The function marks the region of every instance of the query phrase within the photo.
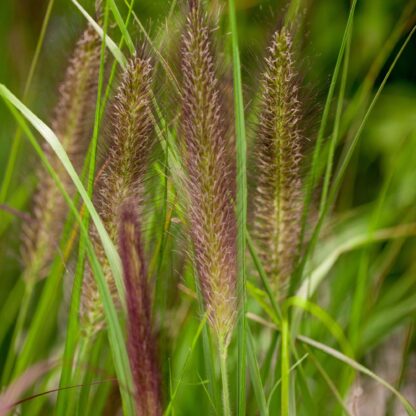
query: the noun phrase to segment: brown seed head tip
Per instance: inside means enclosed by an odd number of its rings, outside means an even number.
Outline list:
[[[141,239],[141,229],[137,209],[137,201],[131,199],[124,202],[120,208],[119,241],[119,249],[123,267],[126,290],[126,300],[128,317],[127,321],[128,347],[129,357],[136,390],[136,401],[138,415],[160,415],[162,411],[161,400],[160,375],[156,355],[156,340],[152,329],[150,293],[143,249]]]
[[[200,4],[199,5],[199,0],[188,0],[189,10],[191,11],[195,9],[199,8]]]
[[[255,196],[254,234],[257,240],[260,255],[274,287],[282,293],[291,274],[299,248],[300,222],[302,208],[301,175],[300,169],[302,137],[300,127],[302,114],[298,95],[299,89],[291,36],[289,31],[284,28],[274,34],[266,61],[266,67],[262,82],[262,91],[261,108],[257,132],[256,155],[257,182]]]
[[[186,184],[190,225],[190,232],[195,254],[195,262],[206,307],[209,312],[210,323],[220,338],[228,339],[234,324],[237,307],[236,302],[236,223],[233,202],[234,189],[233,170],[227,147],[229,143],[221,116],[223,114],[222,101],[220,100],[212,50],[206,16],[196,7],[190,10],[182,39],[182,62],[183,84],[181,127],[181,140],[187,177]]]

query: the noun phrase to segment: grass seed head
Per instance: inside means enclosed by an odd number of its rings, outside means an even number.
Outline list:
[[[137,201],[130,199],[125,201],[120,209],[119,228],[119,249],[123,267],[126,292],[128,348],[129,358],[136,390],[136,397],[137,415],[152,415],[156,416],[162,414],[160,385],[161,381],[156,356],[156,340],[152,329],[151,308],[151,301],[146,264],[142,241],[142,232],[137,209]]]
[[[254,232],[265,268],[275,288],[281,295],[293,270],[294,262],[298,252],[302,203],[300,163],[301,159],[301,144],[302,138],[300,129],[301,111],[298,93],[297,76],[293,53],[292,39],[289,31],[284,28],[274,34],[272,43],[268,50],[266,61],[266,67],[262,82],[262,90],[261,109],[257,131],[256,154],[256,178]]]
[[[95,203],[108,233],[114,243],[118,242],[118,225],[121,205],[129,198],[134,198],[137,203],[137,209],[141,211],[144,194],[144,185],[151,153],[155,139],[153,132],[153,120],[151,110],[152,93],[151,89],[152,75],[152,67],[150,59],[137,55],[131,59],[123,75],[113,104],[111,117],[112,129],[109,146],[108,157],[101,170],[100,175],[96,182],[95,197]],[[84,280],[83,303],[83,314],[88,330],[97,331],[104,323],[103,311],[95,281],[90,268],[87,267],[86,276]],[[91,233],[97,255],[115,300],[117,299],[116,288],[109,264],[96,229],[92,226]]]
[[[215,73],[215,65],[206,18],[198,2],[194,0],[189,2],[189,12],[182,40],[183,103],[182,108],[181,131],[185,169],[187,174],[188,204],[191,237],[194,248],[196,267],[205,304],[209,313],[211,325],[222,342],[228,342],[236,317],[236,221],[233,203],[234,188],[233,171],[229,156],[229,140],[226,135],[226,129],[222,117],[223,111],[217,79]]]
[[[88,26],[78,41],[67,67],[64,80],[59,89],[59,96],[52,122],[52,129],[57,135],[75,168],[80,171],[87,150],[92,129],[97,89],[97,82],[100,63],[100,38],[92,27]],[[32,219],[23,227],[24,245],[23,258],[28,279],[47,274],[49,265],[55,255],[65,219],[68,210],[63,197],[53,180],[43,167],[38,170],[38,185],[34,195]],[[64,168],[49,145],[45,143],[44,148],[46,156],[70,195],[74,194],[75,189]]]

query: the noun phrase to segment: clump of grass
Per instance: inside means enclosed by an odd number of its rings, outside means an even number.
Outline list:
[[[371,377],[390,391],[411,415],[416,413],[405,397],[394,387],[360,363],[400,325],[404,331],[399,381],[405,379],[413,340],[414,288],[410,237],[416,233],[413,222],[381,230],[377,226],[415,217],[407,197],[401,204],[390,190],[404,179],[410,158],[396,159],[394,168],[406,167],[402,175],[388,171],[376,202],[356,211],[356,176],[367,171],[359,162],[348,178],[353,188],[342,183],[350,159],[367,122],[379,123],[369,117],[392,71],[415,29],[406,38],[366,111],[346,89],[357,85],[362,69],[347,82],[357,63],[349,66],[350,50],[354,50],[352,24],[356,0],[352,5],[331,83],[310,171],[311,182],[302,193],[304,104],[301,99],[292,34],[287,26],[275,33],[268,51],[259,97],[260,105],[254,161],[253,229],[262,262],[248,233],[247,243],[254,265],[246,277],[246,161],[245,118],[234,0],[228,2],[234,70],[234,90],[218,69],[210,33],[212,29],[203,10],[204,1],[191,0],[182,39],[182,84],[177,84],[161,46],[155,50],[176,89],[182,103],[171,111],[152,95],[151,84],[155,71],[144,53],[125,62],[121,46],[117,50],[106,29],[116,22],[131,53],[134,49],[128,29],[130,12],[144,32],[132,0],[125,25],[115,2],[96,0],[97,20],[114,55],[125,70],[113,102],[108,148],[94,183],[95,208],[50,130],[2,84],[0,93],[44,162],[43,155],[26,121],[51,143],[76,184],[101,237],[113,268],[109,264],[96,228],[87,229],[73,202],[66,199],[81,226],[79,257],[73,287],[68,323],[63,328],[60,317],[66,305],[58,292],[67,290],[59,269],[33,291],[35,281],[19,281],[0,308],[0,345],[7,355],[0,382],[15,391],[5,411],[35,414],[91,414],[162,415],[163,403],[162,385],[168,386],[166,414],[232,414],[228,383],[228,370],[235,390],[236,414],[333,414],[351,411],[344,399],[354,397],[357,372]],[[416,6],[409,6],[404,19],[378,56],[357,93],[368,98],[390,52],[407,29]],[[325,182],[319,221],[310,242],[301,250],[299,229],[307,214],[310,194],[323,174]],[[62,136],[90,122],[93,105],[86,110],[68,100],[84,94],[77,77],[73,88],[66,87],[69,112],[61,111]],[[194,251],[194,267],[189,267],[186,256],[174,256],[186,221]],[[145,184],[156,127],[165,155],[150,168],[160,180]],[[45,379],[34,382],[24,377],[30,364],[54,356]],[[49,263],[44,257],[55,251],[48,247],[37,252],[38,259],[27,267],[26,276],[45,274]],[[339,96],[331,141],[319,144],[329,124],[330,107],[340,74]],[[335,148],[345,135],[348,139],[333,186],[329,188]],[[97,210],[120,255],[126,292],[115,290],[121,276],[115,252],[97,218]],[[338,205],[337,212],[354,209],[327,222],[331,204],[340,190],[352,203]],[[57,185],[72,186],[49,148],[46,153],[58,175]],[[51,230],[42,232],[42,241],[58,240],[56,223],[40,218]],[[79,293],[85,254],[91,261],[85,272],[81,318],[79,323]],[[285,26],[297,19],[302,1],[292,0]],[[57,369],[62,371],[58,398],[50,397]],[[145,234],[144,205],[151,198],[153,213]],[[171,297],[172,274],[181,275],[180,292]],[[147,242],[155,232],[159,240],[148,259]],[[156,301],[152,310],[153,289],[149,276],[167,282],[154,287]],[[79,171],[81,165],[69,144],[64,146]],[[56,195],[48,192],[36,205],[51,208],[48,198]],[[107,285],[115,303],[125,303],[127,314],[116,312]],[[91,248],[95,248],[108,284],[104,282]],[[238,309],[240,316],[235,345],[231,341]],[[207,312],[198,324],[193,313],[204,306]],[[54,214],[60,228],[66,208]],[[260,288],[251,272],[257,271],[266,290]],[[6,292],[14,276],[3,273]],[[199,280],[197,295],[191,290],[194,274]],[[63,332],[67,332],[63,357],[55,357],[62,350]],[[153,126],[152,104],[161,126]],[[157,337],[153,324],[155,316],[161,324]],[[387,96],[385,112],[390,112],[392,96]],[[184,194],[185,211],[175,201]],[[348,268],[337,260],[348,254]],[[178,136],[182,152],[178,153],[174,142]],[[324,222],[327,226],[325,236],[318,234]],[[103,66],[93,79],[103,79]],[[350,285],[355,274],[359,285]],[[173,0],[169,20],[176,8]],[[100,42],[97,37],[97,67]],[[366,293],[375,293],[368,303]],[[154,41],[145,33],[152,49]],[[406,150],[413,144],[406,138]],[[181,126],[175,128],[178,114]],[[158,349],[159,336],[164,348]],[[211,339],[219,351],[212,350]],[[235,107],[230,104],[234,92]],[[104,332],[96,334],[108,322]]]
[[[130,199],[124,202],[120,209],[119,240],[119,250],[123,266],[126,291],[128,347],[130,363],[136,390],[135,392],[137,411],[137,415],[153,415],[162,415],[161,392],[160,387],[161,381],[156,358],[156,341],[152,328],[150,291],[148,282],[147,267],[143,247],[141,226],[137,211],[137,201]]]
[[[90,135],[92,128],[98,80],[101,41],[95,30],[89,25],[78,41],[73,54],[68,64],[64,80],[59,89],[59,96],[52,122],[52,128],[57,135],[76,169],[80,171],[89,142]],[[27,279],[34,279],[47,275],[50,263],[55,255],[65,218],[68,211],[64,198],[52,179],[44,168],[39,168],[38,173],[39,182],[34,195],[31,220],[26,223],[23,228],[23,239],[24,243],[23,256],[25,267],[25,275]],[[48,144],[44,144],[44,151],[46,156],[70,195],[74,195],[75,189],[64,168]]]
[[[136,210],[141,211],[144,195],[144,183],[148,166],[148,160],[154,143],[153,124],[151,110],[151,99],[152,65],[149,58],[138,55],[130,59],[124,73],[113,104],[112,113],[112,131],[110,139],[108,155],[96,181],[95,196],[95,203],[108,233],[113,242],[117,243],[120,208],[127,199],[134,198],[137,203]],[[94,278],[91,269],[87,267],[84,282],[82,309],[82,317],[87,331],[97,332],[102,326],[104,322],[103,310]],[[116,301],[116,289],[110,266],[94,226],[90,231],[98,258],[102,266],[105,276]]]
[[[209,313],[209,320],[221,343],[228,344],[235,321],[237,308],[236,301],[236,223],[232,197],[235,193],[233,189],[232,167],[229,162],[228,140],[221,115],[222,107],[209,36],[209,29],[198,1],[190,1],[186,26],[182,39],[183,107],[181,125],[183,156],[187,176],[186,187],[188,191],[188,205],[190,225],[190,231],[195,253],[195,261],[204,300]]]
[[[266,60],[266,67],[262,82],[261,110],[257,129],[256,156],[256,186],[254,200],[254,234],[257,240],[260,256],[276,293],[282,294],[293,270],[294,262],[299,250],[300,220],[302,211],[301,152],[302,137],[300,127],[301,117],[301,108],[299,98],[299,87],[297,83],[296,63],[294,58],[292,38],[290,32],[286,27],[275,33]]]

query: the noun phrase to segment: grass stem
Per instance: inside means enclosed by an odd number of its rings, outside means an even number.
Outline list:
[[[223,412],[224,416],[231,416],[231,412],[228,381],[227,368],[227,363],[228,347],[224,343],[220,341],[219,345],[220,367],[221,376],[222,384],[222,390]]]

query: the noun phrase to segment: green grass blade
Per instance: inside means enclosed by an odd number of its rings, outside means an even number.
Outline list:
[[[281,383],[281,378],[276,381],[276,382],[273,386],[270,392],[269,397],[267,401],[267,408],[270,409],[271,402],[274,394],[277,389]],[[308,356],[308,354],[305,354],[291,366],[290,371],[291,372],[293,372]]]
[[[316,143],[313,152],[311,170],[306,186],[305,193],[305,206],[302,220],[301,241],[303,241],[306,228],[313,191],[317,180],[322,143],[327,125],[331,106],[339,73],[341,66],[347,41],[353,21],[357,0],[353,0],[350,10],[343,37],[332,76],[319,128]],[[298,274],[297,279],[293,279],[291,285],[290,290],[291,294],[300,276]]]
[[[120,297],[122,303],[124,299],[124,286],[122,277],[121,264],[117,251],[106,230],[89,196],[66,153],[59,140],[53,131],[7,89],[4,85],[0,84],[0,95],[22,113],[23,115],[45,139],[51,147],[65,168],[67,172],[77,189],[90,214],[101,240],[107,257],[110,264]]]
[[[26,81],[23,93],[22,101],[25,102],[29,91],[38,62],[40,53],[44,42],[46,32],[55,0],[49,0],[46,12],[42,24],[41,31],[39,36],[34,54]],[[0,203],[3,203],[6,199],[11,181],[12,175],[16,162],[21,139],[21,130],[17,129],[13,139],[12,145],[6,167],[5,172],[0,190]]]
[[[256,398],[259,412],[261,416],[266,416],[269,414],[265,395],[258,364],[256,356],[254,342],[249,325],[247,325],[247,357],[251,378],[251,383],[252,383]]]
[[[18,313],[20,305],[20,301],[24,293],[25,289],[25,284],[22,279],[19,279],[9,293],[7,298],[3,304],[0,313],[0,346],[4,340]]]
[[[127,60],[119,48],[115,43],[108,35],[104,36],[104,32],[102,28],[98,24],[87,12],[80,4],[77,0],[71,0],[72,2],[79,10],[96,31],[103,40],[105,37],[105,42],[108,48],[121,67],[125,68],[127,64]]]
[[[287,11],[285,17],[285,25],[288,26],[294,23],[299,14],[299,10],[302,2],[302,0],[291,0]]]
[[[208,316],[209,315],[205,314],[198,327],[195,334],[190,347],[186,355],[184,363],[179,375],[178,381],[175,387],[171,386],[171,393],[169,402],[164,413],[164,416],[168,416],[169,414],[173,413],[173,408],[174,402],[186,370],[188,362],[191,357],[194,350],[201,334],[207,322]]]
[[[300,334],[297,338],[301,341],[321,351],[346,364],[357,371],[370,377],[379,383],[395,395],[410,416],[416,416],[416,411],[405,397],[394,387],[389,383],[367,368],[354,360],[353,359],[326,345],[308,337],[301,335]]]
[[[295,296],[287,299],[285,302],[286,307],[296,306],[316,317],[328,330],[341,347],[345,354],[352,356],[353,354],[353,350],[340,325],[323,309],[319,305],[315,304],[310,301]]]
[[[290,382],[290,363],[289,340],[290,334],[289,327],[289,323],[286,316],[283,316],[282,322],[281,335],[281,416],[289,416],[290,390],[289,392]]]
[[[87,250],[98,288],[103,304],[109,332],[109,340],[113,355],[115,367],[119,380],[124,412],[128,415],[134,415],[135,404],[131,394],[133,383],[122,330],[110,292],[88,236],[88,231],[84,226],[82,219],[71,199],[66,192],[63,186],[25,122],[16,109],[21,112],[49,143],[63,164],[78,190],[97,228],[111,266],[114,278],[118,277],[122,282],[118,255],[87,193],[73,167],[65,151],[53,131],[16,98],[5,86],[0,84],[0,93],[23,129],[65,198],[69,206],[79,223],[80,229],[87,244]]]
[[[354,118],[369,98],[372,89],[375,83],[392,52],[400,40],[405,34],[411,24],[416,6],[415,2],[410,2],[403,8],[403,12],[395,27],[391,32],[383,44],[376,57],[369,68],[367,73],[359,88],[350,101],[344,111],[341,129],[341,134],[344,133],[354,120]]]
[[[237,198],[236,203],[238,227],[238,235],[237,239],[238,249],[238,265],[239,273],[238,292],[240,308],[240,313],[237,332],[238,348],[238,373],[237,396],[237,415],[245,415],[246,365],[246,319],[245,315],[246,305],[246,267],[245,263],[246,241],[247,190],[247,183],[246,164],[247,152],[245,122],[244,108],[242,88],[241,69],[238,40],[238,34],[234,0],[229,0],[229,16],[231,32],[233,65],[234,93],[236,140],[237,178]]]
[[[310,359],[313,363],[324,380],[327,384],[329,388],[347,416],[353,416],[349,410],[348,408],[337,389],[330,377],[314,355],[310,350],[310,348],[306,346],[307,352],[308,350],[308,355]]]
[[[341,77],[341,82],[340,89],[337,101],[336,113],[333,130],[330,138],[328,156],[326,164],[326,168],[322,190],[319,212],[321,213],[326,203],[328,195],[328,191],[333,168],[333,161],[335,153],[335,150],[340,130],[341,118],[343,111],[345,93],[348,73],[350,49],[352,33],[352,24],[347,34],[347,37],[344,57],[344,62]]]
[[[305,279],[297,293],[297,296],[304,299],[307,299],[314,294],[330,270],[342,254],[358,249],[366,245],[391,239],[398,239],[406,237],[414,236],[416,232],[416,224],[406,224],[395,227],[383,229],[379,229],[370,235],[366,233],[352,237],[334,249],[317,268],[307,275]]]
[[[259,274],[268,296],[274,311],[276,321],[281,321],[282,313],[278,304],[274,296],[268,280],[268,278],[262,264],[260,259],[258,256],[251,237],[247,231],[246,235],[247,245],[255,266]]]
[[[114,0],[107,0],[115,20],[122,34],[131,55],[132,53],[132,56],[135,52],[135,47],[126,26]]]

